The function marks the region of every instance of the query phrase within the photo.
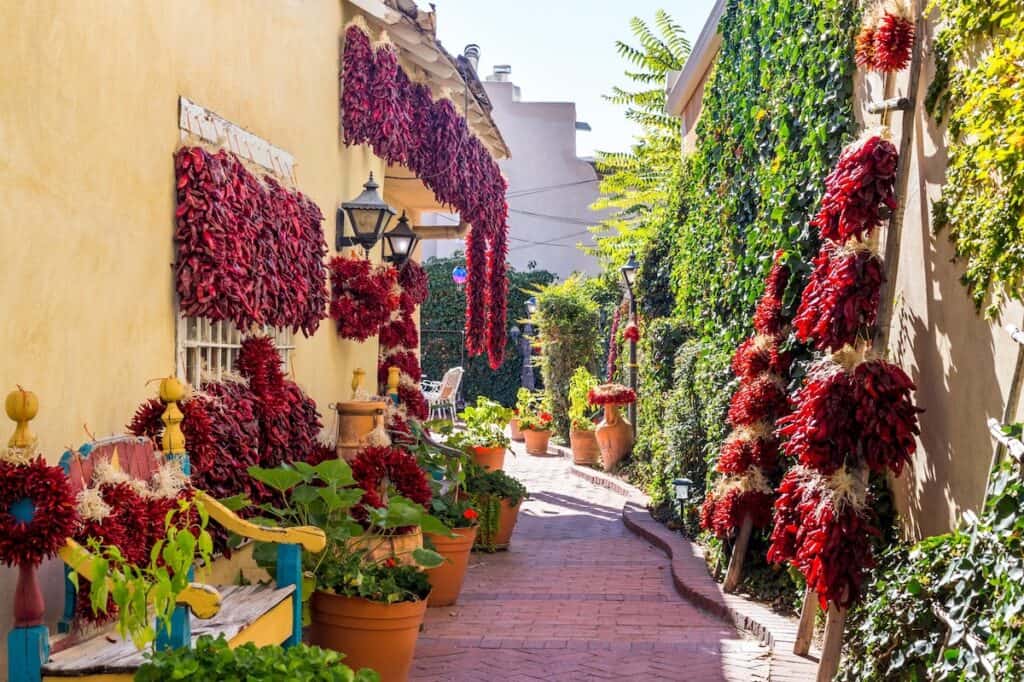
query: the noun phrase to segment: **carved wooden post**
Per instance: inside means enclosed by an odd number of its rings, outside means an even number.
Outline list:
[[[41,667],[48,660],[50,651],[48,630],[43,623],[45,605],[39,584],[36,566],[23,563],[18,566],[18,576],[13,601],[14,627],[8,636],[8,678],[10,682],[38,682],[41,678]],[[3,457],[16,464],[28,462],[35,454],[37,441],[28,424],[38,414],[38,402],[35,394],[20,388],[7,395],[5,402],[6,415],[17,424]],[[31,522],[34,511],[32,504],[14,503],[9,512],[18,520],[25,523]]]
[[[276,581],[278,588],[294,586],[295,590],[293,594],[292,631],[290,636],[284,641],[283,646],[288,647],[300,644],[302,640],[303,586],[302,557],[302,547],[297,544],[279,544],[277,550],[276,575]]]
[[[185,386],[177,378],[170,376],[160,381],[159,398],[168,405],[160,418],[165,426],[161,444],[166,459],[178,461],[185,475],[190,475],[190,462],[186,448],[185,436],[180,426],[185,417],[177,403],[185,398],[187,392]],[[161,621],[156,624],[157,635],[156,646],[158,650],[173,649],[190,646],[191,642],[190,613],[186,606],[177,606],[172,615],[169,631]],[[189,580],[194,580],[194,567],[189,570]]]

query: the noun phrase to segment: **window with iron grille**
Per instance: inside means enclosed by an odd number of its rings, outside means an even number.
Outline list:
[[[179,316],[177,334],[177,369],[179,377],[184,377],[191,386],[199,387],[203,382],[220,380],[225,374],[233,372],[241,345],[242,333],[231,321],[212,321],[202,318]],[[266,327],[262,331],[273,340],[280,355],[284,371],[289,372],[291,353],[294,349],[294,338],[291,330]]]

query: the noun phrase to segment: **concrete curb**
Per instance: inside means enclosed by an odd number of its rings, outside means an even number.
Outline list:
[[[797,620],[776,613],[760,604],[736,595],[726,594],[708,572],[704,556],[697,546],[679,534],[670,530],[650,516],[646,508],[649,498],[639,490],[623,481],[600,471],[571,464],[571,453],[565,448],[560,448],[570,459],[570,473],[596,485],[606,488],[626,498],[622,511],[622,520],[626,527],[663,551],[669,557],[673,583],[678,593],[685,599],[713,615],[754,636],[772,652],[770,679],[784,682],[815,679],[817,660],[796,656],[793,652],[797,628]]]

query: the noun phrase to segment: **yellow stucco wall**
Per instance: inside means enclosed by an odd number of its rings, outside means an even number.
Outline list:
[[[338,83],[340,35],[353,10],[339,0],[144,0],[35,0],[4,4],[0,60],[0,253],[4,255],[0,273],[0,387],[5,391],[18,383],[37,392],[42,409],[34,425],[43,453],[54,463],[64,448],[87,440],[83,425],[98,436],[121,431],[136,405],[156,392],[146,381],[172,372],[175,366],[175,326],[172,269],[174,196],[173,153],[179,142],[178,97],[183,95],[294,155],[299,188],[321,206],[328,245],[334,246],[334,206],[358,193],[371,168],[382,178],[382,164],[366,149],[345,149],[339,140]],[[319,404],[327,427],[334,423],[327,404],[347,395],[352,369],[358,366],[375,375],[377,346],[339,341],[328,319],[312,339],[297,338],[292,364],[294,377]],[[42,572],[51,624],[61,605],[60,567],[50,562]],[[8,632],[15,572],[0,568],[0,634]],[[6,674],[6,637],[0,637],[0,676]]]

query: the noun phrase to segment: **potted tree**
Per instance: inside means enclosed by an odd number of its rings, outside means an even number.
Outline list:
[[[519,426],[525,438],[527,454],[542,456],[547,454],[553,426],[553,418],[547,396],[540,392],[533,392],[528,402],[520,409]]]
[[[512,410],[483,396],[477,398],[476,406],[467,407],[461,415],[465,425],[463,429],[450,433],[446,441],[448,445],[467,451],[476,463],[488,470],[502,470],[506,451],[511,443],[505,432],[505,428],[512,418]]]
[[[419,526],[429,533],[446,534],[447,528],[419,504],[401,495],[389,483],[372,490],[359,488],[351,467],[342,459],[329,459],[315,466],[296,461],[274,469],[250,468],[249,474],[275,492],[275,501],[257,506],[263,515],[259,520],[269,525],[313,525],[324,529],[328,546],[318,555],[303,553],[303,568],[315,583],[308,609],[310,622],[307,638],[312,644],[346,654],[345,663],[355,668],[371,668],[379,672],[382,681],[406,679],[431,588],[425,570],[440,565],[443,560],[436,552],[419,547],[411,552],[412,561],[400,561],[377,551],[396,530]],[[276,548],[260,543],[253,551],[259,565],[272,571]]]
[[[465,478],[465,491],[474,506],[479,512],[479,522],[478,537],[475,548],[487,551],[503,550],[508,548],[522,502],[527,496],[527,491],[521,482],[501,471],[485,471],[471,464]]]
[[[589,403],[604,408],[604,418],[597,427],[595,433],[600,449],[603,470],[610,471],[631,451],[633,444],[633,432],[631,423],[619,414],[618,406],[635,402],[636,396],[633,390],[621,384],[615,383],[607,383],[593,388],[589,394]]]
[[[598,463],[600,452],[595,432],[595,425],[592,419],[589,398],[590,391],[597,386],[597,379],[584,367],[578,367],[571,378],[568,391],[569,405],[568,413],[570,420],[570,443],[574,463],[581,465],[594,465]]]

